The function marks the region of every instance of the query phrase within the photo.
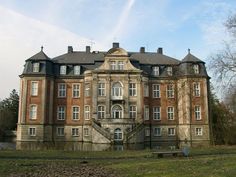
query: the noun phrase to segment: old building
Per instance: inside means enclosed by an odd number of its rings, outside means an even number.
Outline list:
[[[117,143],[141,143],[145,145],[158,148],[163,146],[178,147],[185,145],[209,145],[209,115],[208,100],[209,78],[203,61],[191,54],[189,50],[187,55],[181,60],[174,59],[163,54],[163,49],[158,47],[157,52],[145,52],[145,48],[141,47],[139,52],[129,52],[119,47],[119,43],[113,43],[113,47],[108,52],[92,51],[88,45],[85,51],[74,51],[70,45],[67,53],[51,59],[44,53],[42,48],[40,52],[26,60],[23,73],[21,74],[19,116],[17,131],[17,142],[85,142],[110,144]]]

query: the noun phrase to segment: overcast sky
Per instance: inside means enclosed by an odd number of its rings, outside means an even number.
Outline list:
[[[155,51],[159,47],[163,47],[165,55],[181,59],[187,54],[187,49],[191,48],[191,53],[207,62],[210,55],[220,49],[223,44],[223,40],[227,40],[227,34],[223,24],[229,15],[236,12],[236,0],[42,0],[38,1],[34,0],[0,0],[0,85],[1,83],[0,96],[1,99],[8,97],[11,90],[15,89],[19,90],[19,75],[22,73],[25,60],[40,51],[40,47],[44,45],[44,52],[50,57],[54,57],[66,53],[68,45],[72,45],[75,50],[84,50],[86,45],[92,45],[92,50],[108,50],[111,46],[112,42],[120,42],[120,46],[129,51],[138,51],[141,46],[145,46],[147,51]]]

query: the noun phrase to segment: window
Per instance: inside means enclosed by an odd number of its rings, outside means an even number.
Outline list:
[[[129,117],[132,118],[136,118],[137,114],[137,107],[134,105],[130,105],[129,113]]]
[[[154,66],[153,69],[153,75],[155,76],[159,76],[160,72],[159,74],[159,67],[158,66]]]
[[[122,97],[123,93],[122,92],[122,86],[120,82],[117,82],[113,84],[112,91],[112,96],[115,97]]]
[[[168,84],[170,85],[167,85],[167,98],[174,98],[174,86],[172,84]]]
[[[198,136],[202,136],[203,134],[202,128],[196,128],[195,131],[195,135]]]
[[[64,65],[63,65],[61,66],[60,67],[60,75],[66,75],[67,69],[68,68]]]
[[[74,120],[78,120],[79,118],[79,114],[80,110],[78,106],[73,106],[72,109],[72,119]]]
[[[194,83],[193,86],[194,96],[198,97],[199,95],[200,97],[200,83]]]
[[[129,95],[132,96],[137,96],[136,88],[136,84],[134,83],[130,83],[129,86]]]
[[[123,114],[122,116],[122,107],[120,105],[116,105],[112,107],[112,118],[117,119],[122,118]]]
[[[72,136],[79,136],[79,128],[72,128],[72,132],[71,130]]]
[[[98,96],[105,96],[105,83],[98,83]]]
[[[174,136],[175,134],[175,128],[168,128],[168,136]]]
[[[158,84],[154,84],[153,87],[153,98],[160,98],[160,85]]]
[[[159,107],[153,107],[153,119],[156,120],[161,120],[161,108]]]
[[[145,97],[149,97],[149,88],[148,84],[144,84],[144,95]]]
[[[72,96],[73,98],[77,98],[80,97],[80,84],[73,84],[72,87]]]
[[[167,75],[172,76],[173,72],[172,71],[172,67],[168,66],[170,67],[167,67]]]
[[[118,61],[118,70],[123,70],[124,66],[124,62],[122,61]]]
[[[36,136],[36,128],[34,127],[30,127],[28,131],[28,134],[31,136]]]
[[[58,84],[58,97],[66,97],[66,84],[62,83]]]
[[[146,137],[150,136],[150,128],[145,128],[145,136],[148,136]]]
[[[40,68],[40,63],[33,63],[33,72],[39,72]]]
[[[122,140],[122,132],[120,128],[118,128],[114,130],[114,140]]]
[[[161,128],[159,127],[155,127],[154,130],[154,136],[161,136]]]
[[[31,105],[30,108],[30,119],[34,120],[37,119],[37,105]]]
[[[168,120],[174,120],[174,107],[167,107],[167,112]]]
[[[194,108],[195,116],[196,121],[197,120],[201,120],[201,110],[200,106],[195,106]]]
[[[99,105],[98,108],[98,119],[102,119],[105,118],[105,106],[101,105]]]
[[[60,120],[65,120],[65,108],[66,110],[65,106],[58,106],[57,119]]]
[[[85,108],[85,113],[84,111],[85,115],[85,120],[89,120],[90,118],[90,106],[86,105]]]
[[[88,128],[84,128],[84,136],[89,136],[89,129]]]
[[[199,74],[199,66],[200,65],[196,64],[192,66],[194,67],[193,68],[194,74]]]
[[[149,120],[149,106],[145,105],[144,108],[144,120]]]
[[[116,70],[116,62],[115,61],[111,61],[110,64],[110,69],[112,70]]]
[[[74,75],[80,75],[80,67],[81,66],[78,65],[74,66]]]
[[[32,83],[31,81],[31,95],[33,96],[37,96],[38,94],[38,82],[33,81]]]
[[[90,83],[85,83],[85,96],[88,97],[90,96]]]
[[[57,127],[57,136],[64,136],[64,127]]]

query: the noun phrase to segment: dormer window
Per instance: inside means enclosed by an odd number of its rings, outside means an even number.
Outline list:
[[[39,72],[40,67],[40,63],[33,63],[33,72]]]
[[[159,71],[159,67],[158,66],[154,66],[152,69],[153,75],[155,76],[159,76],[160,72]]]
[[[111,61],[110,64],[110,69],[112,70],[116,70],[116,62],[115,61]]]
[[[80,71],[81,67],[79,65],[75,65],[77,66],[74,66],[74,75],[80,75]]]
[[[199,74],[199,65],[198,64],[194,64],[193,67],[194,74]]]
[[[118,70],[123,70],[124,66],[124,62],[122,61],[118,61]]]
[[[110,69],[113,70],[123,70],[124,68],[124,62],[122,61],[111,61],[110,64]]]
[[[167,68],[167,75],[172,76],[173,72],[172,73],[172,68],[173,67],[169,66]]]
[[[66,65],[62,65],[61,67],[60,65],[60,75],[66,75],[66,71],[67,69]]]

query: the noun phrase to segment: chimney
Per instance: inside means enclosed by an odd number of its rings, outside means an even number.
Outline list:
[[[73,53],[73,47],[72,46],[68,46],[68,53]]]
[[[163,54],[163,48],[159,47],[157,51],[158,54]]]
[[[113,42],[113,48],[119,48],[119,43],[117,42]]]
[[[91,50],[90,46],[86,46],[86,53],[90,53],[90,49]]]
[[[145,53],[145,47],[140,47],[140,53]]]

